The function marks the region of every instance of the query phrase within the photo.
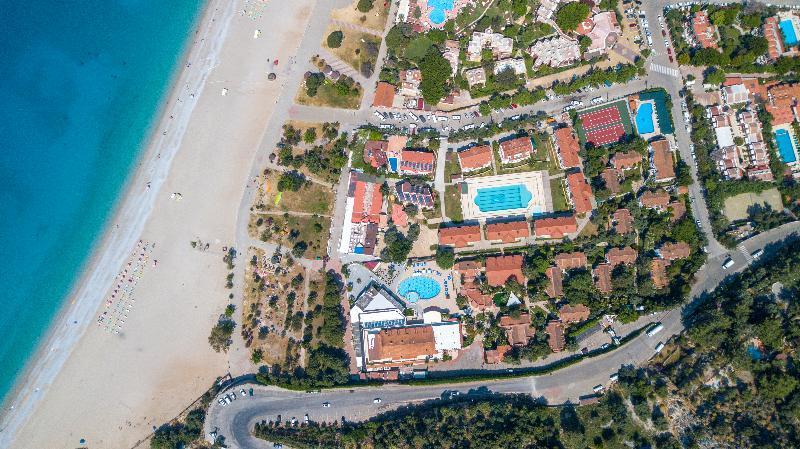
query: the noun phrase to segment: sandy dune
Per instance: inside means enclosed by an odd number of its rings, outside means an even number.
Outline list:
[[[227,357],[213,352],[206,342],[211,326],[228,302],[222,248],[234,240],[237,213],[255,154],[284,83],[289,58],[298,47],[315,1],[211,1],[199,25],[185,67],[176,84],[150,145],[108,231],[65,309],[26,375],[3,418],[0,447],[31,448],[77,448],[82,437],[91,448],[122,448],[134,446],[157,426],[175,415],[206,389],[217,376],[228,371]],[[136,301],[118,335],[95,325],[114,279],[140,238],[156,244],[151,256],[158,264],[148,264],[134,291]],[[192,249],[190,242],[199,239],[211,244],[207,252]],[[268,71],[278,72],[277,81],[267,81]],[[182,194],[181,202],[171,198],[173,191]]]

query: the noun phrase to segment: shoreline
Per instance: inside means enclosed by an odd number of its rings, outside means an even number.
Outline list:
[[[185,41],[182,51],[163,96],[142,141],[133,166],[110,213],[67,295],[63,299],[41,340],[29,357],[3,402],[0,414],[0,447],[10,447],[21,428],[26,424],[39,403],[88,329],[95,320],[95,315],[112,283],[142,233],[155,204],[160,188],[166,179],[186,131],[190,119],[210,73],[217,61],[235,11],[235,4],[212,0],[207,0],[201,7]],[[213,38],[213,33],[218,30],[220,36]],[[166,134],[158,134],[159,130],[167,130]],[[181,98],[184,88],[189,91]]]

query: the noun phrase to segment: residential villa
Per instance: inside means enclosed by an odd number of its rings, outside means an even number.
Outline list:
[[[530,235],[530,229],[527,221],[523,220],[517,220],[517,221],[493,223],[487,224],[486,228],[487,234],[487,240],[494,242],[498,242],[506,244],[513,243],[528,238]]]
[[[513,52],[513,39],[506,37],[499,33],[495,33],[488,27],[484,32],[474,32],[471,39],[468,44],[467,51],[467,59],[472,62],[480,62],[482,52],[484,48],[490,48],[492,52],[494,59],[500,59],[509,58]]]
[[[633,231],[633,226],[634,220],[629,210],[625,208],[620,208],[615,211],[612,215],[612,222],[616,233],[622,235],[626,234]]]
[[[579,323],[588,320],[590,315],[590,309],[586,306],[582,304],[578,304],[574,305],[566,304],[559,309],[559,318],[561,322],[566,324]]]
[[[568,271],[573,269],[584,268],[588,263],[588,261],[585,253],[581,252],[573,252],[571,253],[560,253],[555,256],[554,261],[557,267],[563,271]]]
[[[386,141],[372,140],[368,140],[365,145],[363,159],[365,163],[377,169],[377,168],[385,166],[388,162],[387,156],[388,142]]]
[[[534,221],[534,233],[537,238],[550,239],[559,239],[569,234],[577,233],[578,229],[576,219],[574,215],[569,216],[538,219]]]
[[[500,142],[500,147],[499,151],[501,162],[504,164],[515,164],[529,159],[533,153],[533,148],[531,138],[527,136],[522,136]]]
[[[578,171],[567,175],[567,182],[569,187],[570,197],[575,209],[576,213],[583,214],[591,212],[593,208],[592,204],[594,199],[591,188],[582,172]]]
[[[508,280],[512,279],[521,284],[524,284],[525,280],[523,273],[522,274],[523,259],[522,255],[510,255],[506,256],[501,256],[487,257],[485,263],[487,283],[491,286],[504,286]]]
[[[410,69],[408,70],[401,70],[399,75],[400,81],[400,86],[399,93],[404,96],[416,98],[420,95],[419,87],[422,79],[421,71],[418,69]]]
[[[625,247],[615,247],[610,249],[606,254],[606,260],[611,267],[613,268],[620,264],[631,265],[635,264],[638,257],[638,252],[632,248],[627,246]]]
[[[497,75],[506,70],[511,69],[517,76],[526,74],[526,68],[524,59],[520,58],[508,58],[500,60],[495,63],[493,71],[494,75]]]
[[[412,204],[422,209],[433,209],[434,205],[434,200],[432,190],[428,184],[412,184],[406,180],[398,182],[395,186],[395,192],[399,201],[405,204]]]
[[[502,316],[500,319],[499,326],[505,330],[508,342],[513,346],[522,346],[527,345],[529,339],[535,335],[535,330],[531,325],[531,319],[530,315],[526,313],[522,313],[516,318],[509,316]]]
[[[612,269],[611,265],[607,263],[600,263],[592,271],[596,289],[603,294],[607,295],[613,290],[611,273]]]
[[[642,160],[642,156],[638,152],[632,151],[625,152],[616,152],[611,158],[611,163],[614,168],[618,170],[628,170],[636,167]]]
[[[639,204],[644,207],[661,211],[665,211],[670,203],[670,195],[666,192],[662,190],[655,191],[657,192],[646,191],[641,194],[639,198]]]
[[[664,243],[661,247],[656,250],[657,254],[663,259],[671,261],[687,258],[691,255],[691,248],[689,244],[684,242],[679,242],[675,243]]]
[[[435,166],[435,154],[425,149],[404,148],[401,153],[401,158],[399,162],[399,173],[405,175],[433,175]]]
[[[564,334],[564,325],[557,321],[550,321],[547,325],[545,330],[548,336],[548,344],[553,352],[560,352],[566,347],[566,342]]]
[[[379,108],[392,108],[394,104],[395,91],[396,89],[394,85],[386,82],[378,82],[377,84],[372,106]]]
[[[535,70],[544,65],[556,68],[565,67],[574,64],[580,60],[581,56],[579,45],[577,41],[568,37],[561,35],[538,40],[528,49],[529,53],[534,59],[533,69]]]
[[[604,11],[596,14],[579,25],[576,31],[579,34],[584,35],[591,39],[591,43],[585,53],[585,58],[589,59],[600,56],[608,52],[617,42],[622,33],[621,27],[618,22],[614,11]]]
[[[668,182],[674,180],[676,175],[675,172],[673,154],[670,148],[669,142],[665,139],[661,139],[650,142],[649,146],[651,155],[651,167],[654,174],[654,178],[656,182]]]
[[[339,250],[342,254],[352,253],[373,255],[377,243],[377,237],[383,209],[383,199],[380,189],[380,184],[373,182],[363,174],[352,171],[345,204],[345,217],[349,217],[344,222]]]
[[[442,55],[449,63],[451,67],[453,76],[457,75],[459,63],[459,55],[460,51],[459,46],[459,42],[455,40],[446,40],[444,43],[444,49]]]
[[[487,79],[485,70],[481,67],[470,69],[465,71],[464,74],[470,88],[480,84],[485,85]]]
[[[691,27],[693,36],[701,48],[718,48],[716,33],[715,28],[710,22],[708,15],[706,11],[697,11],[692,18],[692,25]]]
[[[442,245],[453,246],[457,248],[462,248],[473,244],[482,240],[480,225],[464,225],[462,226],[457,226],[441,228],[438,229],[439,244]]]
[[[457,152],[460,167],[463,172],[467,173],[480,171],[491,166],[493,161],[493,152],[491,146],[487,145],[477,145]]]
[[[545,292],[550,298],[554,298],[558,297],[563,296],[563,280],[562,271],[557,267],[552,267],[546,268],[545,274],[548,279],[548,283]]]
[[[581,167],[581,161],[579,155],[579,143],[571,127],[568,126],[556,129],[553,135],[559,161],[559,165],[564,169],[577,167]]]

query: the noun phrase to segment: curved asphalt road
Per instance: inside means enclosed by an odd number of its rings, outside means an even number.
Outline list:
[[[659,318],[665,329],[652,338],[642,334],[618,349],[570,366],[551,374],[510,379],[424,386],[414,386],[390,384],[380,386],[325,390],[319,393],[294,392],[274,387],[254,386],[254,397],[240,398],[223,408],[214,400],[209,410],[206,422],[206,432],[215,429],[226,438],[226,444],[232,448],[267,448],[271,445],[250,435],[254,424],[262,420],[275,420],[280,416],[284,421],[294,417],[301,421],[307,412],[311,421],[332,422],[344,418],[350,421],[360,421],[401,406],[440,398],[445,390],[457,390],[463,393],[524,393],[545,399],[548,403],[557,404],[568,401],[577,402],[578,397],[592,393],[592,387],[599,384],[607,384],[610,375],[618,370],[621,365],[642,363],[650,359],[657,344],[682,331],[683,327],[681,316],[682,308],[660,313]],[[800,231],[800,222],[793,222],[746,240],[735,249],[709,259],[704,268],[697,273],[697,282],[692,289],[693,298],[712,290],[729,275],[742,270],[751,262],[750,254]],[[736,264],[726,271],[720,265],[730,256]],[[331,408],[322,408],[322,402],[331,402]],[[382,398],[382,404],[373,404],[376,397]]]

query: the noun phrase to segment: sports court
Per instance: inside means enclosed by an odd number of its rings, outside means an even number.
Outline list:
[[[597,107],[584,110],[578,113],[578,126],[576,126],[576,131],[582,144],[591,143],[597,146],[605,145],[618,142],[624,136],[631,133],[632,128],[626,102],[624,100],[613,103]]]

